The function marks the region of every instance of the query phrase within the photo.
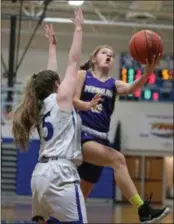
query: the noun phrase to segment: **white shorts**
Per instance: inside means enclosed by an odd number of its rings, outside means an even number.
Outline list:
[[[34,172],[33,172],[31,181],[32,195],[32,216],[41,216],[47,220],[51,217],[53,217],[61,222],[70,222],[87,223],[87,219],[85,203],[83,195],[81,191],[79,177],[77,170],[75,165],[69,161],[65,160],[59,160],[55,161],[50,161],[46,163],[38,163],[35,168]]]

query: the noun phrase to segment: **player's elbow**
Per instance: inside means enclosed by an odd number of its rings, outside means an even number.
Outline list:
[[[130,87],[126,86],[126,87],[119,88],[117,89],[117,93],[120,95],[127,95],[132,93],[132,89]]]
[[[80,54],[74,54],[70,53],[69,56],[68,64],[75,64],[73,63],[79,64],[80,62]]]
[[[126,94],[132,94],[136,91],[136,87],[133,85],[127,85],[126,89],[125,90]]]
[[[131,87],[129,87],[128,89],[127,87],[126,94],[133,94],[135,91],[135,89]]]

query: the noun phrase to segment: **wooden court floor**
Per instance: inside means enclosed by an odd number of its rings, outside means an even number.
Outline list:
[[[127,205],[120,205],[120,204],[113,206],[111,202],[110,201],[96,200],[88,200],[87,203],[88,223],[139,223],[137,214],[136,213],[134,209]],[[10,221],[10,222],[15,221],[13,222],[21,220],[30,221],[31,213],[31,198],[27,197],[19,198],[21,197],[11,197],[5,198],[3,197],[1,201],[1,220]],[[161,223],[174,223],[173,216],[173,212],[172,213],[167,216]],[[172,206],[171,210],[174,211]]]

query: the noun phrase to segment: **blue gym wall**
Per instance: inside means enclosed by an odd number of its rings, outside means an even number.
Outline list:
[[[34,168],[37,162],[38,155],[39,149],[39,140],[32,140],[30,143],[28,152],[22,153],[18,150],[17,155],[17,161],[16,182],[16,194],[19,195],[31,195],[30,182],[31,176]],[[110,199],[113,198],[114,194],[113,177],[113,173],[112,169],[108,168],[104,168],[103,171],[102,175],[99,181],[95,186],[90,196],[92,198],[106,198]],[[8,138],[4,138],[2,139],[3,143],[12,143],[14,139]]]

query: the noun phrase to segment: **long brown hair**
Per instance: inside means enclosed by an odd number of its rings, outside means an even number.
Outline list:
[[[14,113],[12,130],[16,144],[19,145],[20,149],[23,151],[27,151],[27,147],[29,142],[30,133],[32,129],[38,125],[40,121],[40,111],[42,107],[43,100],[51,94],[51,93],[56,92],[56,86],[55,84],[56,80],[59,84],[60,83],[60,79],[57,73],[50,70],[46,70],[42,71],[37,74],[32,75],[28,82],[24,92],[24,95],[22,100],[20,104]]]
[[[107,48],[112,50],[114,49],[110,46],[108,45],[99,45],[101,46],[97,46],[90,56],[88,61],[82,65],[80,67],[81,70],[89,70],[90,68],[94,69],[94,65],[92,61],[97,55],[100,50],[104,48]]]

